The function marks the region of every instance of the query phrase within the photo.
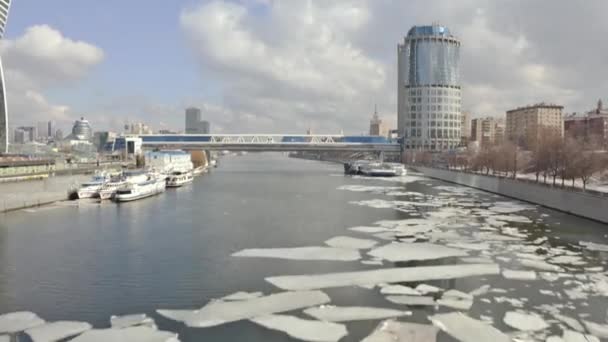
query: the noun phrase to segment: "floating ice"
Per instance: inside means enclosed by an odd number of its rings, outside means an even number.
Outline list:
[[[397,304],[415,306],[436,305],[433,297],[423,296],[419,296],[396,295],[392,296],[387,296],[386,299],[391,302]]]
[[[348,228],[349,230],[358,232],[363,233],[373,234],[383,232],[390,231],[390,229],[379,227],[359,226],[355,227]]]
[[[382,321],[375,330],[361,342],[435,342],[437,337],[438,329],[430,325],[426,325],[415,323],[396,322],[395,320]]]
[[[307,307],[328,303],[330,299],[326,294],[320,291],[304,291],[300,292],[285,292],[262,297],[254,298],[247,300],[227,302],[219,301],[212,301],[199,310],[156,310],[160,315],[173,320],[180,321],[191,327],[209,327],[240,320],[294,310]]]
[[[34,313],[25,311],[20,312],[16,312],[0,315],[0,333],[8,333],[10,334],[19,332],[45,323],[45,321],[43,320]]]
[[[553,335],[554,336],[550,336],[544,341],[547,342],[564,342],[564,341],[561,337]]]
[[[483,257],[466,257],[459,259],[462,260],[463,262],[472,263],[492,263],[494,262],[492,259]]]
[[[466,252],[459,249],[450,248],[440,245],[428,243],[391,243],[371,250],[368,254],[372,256],[388,260],[393,262],[400,261],[425,260],[430,260],[451,257],[467,256]]]
[[[132,314],[134,315],[116,316],[112,316],[110,319],[111,327],[119,329],[129,327],[135,326],[144,325],[151,327],[155,327],[154,319],[148,317],[144,314]]]
[[[521,308],[524,306],[524,300],[516,299],[517,298],[499,297],[495,297],[494,300],[498,303],[509,303],[511,306]]]
[[[527,217],[518,215],[495,215],[491,217],[494,220],[511,222],[524,223],[531,223],[534,222]]]
[[[389,285],[381,288],[380,293],[390,295],[419,295],[422,294],[418,291],[410,287],[401,285]]]
[[[306,341],[330,342],[337,341],[348,334],[346,327],[344,325],[336,323],[302,319],[297,317],[285,315],[269,315],[253,318],[250,320],[269,329],[281,331],[294,338]]]
[[[436,302],[441,305],[459,310],[463,310],[465,311],[470,309],[473,304],[473,301],[469,299],[455,298],[441,298]]]
[[[31,338],[33,342],[50,342],[59,341],[69,337],[78,335],[92,328],[90,324],[85,322],[67,321],[56,321],[58,322],[47,323],[28,329],[25,331]]]
[[[442,298],[449,298],[466,299],[471,300],[473,299],[473,295],[459,291],[454,289],[449,289],[451,290],[446,291],[442,294]]]
[[[509,336],[501,332],[492,326],[488,324],[470,317],[461,313],[449,313],[447,314],[439,314],[429,317],[429,318],[433,324],[448,334],[460,341],[465,342],[478,342],[482,341],[503,342],[509,342],[510,340]]]
[[[600,324],[593,322],[584,320],[583,322],[588,331],[593,335],[600,338],[608,338],[608,325],[604,324]]]
[[[345,185],[337,188],[339,190],[343,190],[357,192],[369,192],[382,193],[386,191],[400,190],[403,188],[399,187],[390,187],[376,186],[354,185]]]
[[[469,295],[474,296],[480,296],[484,295],[489,292],[490,288],[490,285],[483,285],[478,288],[470,292],[469,291]]]
[[[486,243],[474,243],[454,242],[456,243],[451,243],[447,244],[447,246],[464,249],[477,251],[488,250],[490,249],[490,245]]]
[[[533,268],[545,271],[549,271],[560,272],[564,270],[560,267],[556,265],[552,265],[546,262],[538,260],[522,259],[520,260],[519,260],[521,264],[527,267]]]
[[[324,242],[329,246],[338,248],[359,249],[367,249],[371,248],[377,244],[378,242],[374,240],[364,239],[355,238],[346,236],[337,236]]]
[[[585,247],[590,250],[608,252],[608,245],[591,242],[580,241],[579,244]]]
[[[436,293],[442,291],[444,290],[438,287],[426,284],[420,284],[414,289],[417,291],[423,294],[434,293]]]
[[[123,342],[127,341],[132,342],[179,342],[178,335],[174,333],[165,331],[161,331],[145,326],[137,326],[123,329],[100,329],[88,330],[81,335],[69,341],[72,342]]]
[[[383,319],[411,315],[411,312],[405,311],[381,308],[367,307],[355,307],[320,306],[320,307],[309,308],[303,311],[304,313],[319,320],[333,322],[341,322],[365,320],[370,320]]]
[[[533,206],[521,203],[511,202],[495,202],[493,206],[488,209],[491,211],[506,214],[527,210],[532,210],[537,209]]]
[[[536,331],[543,330],[549,327],[549,326],[542,317],[534,313],[526,314],[518,312],[512,311],[507,311],[503,319],[504,323],[516,329],[523,331]]]
[[[587,263],[579,256],[575,256],[561,255],[563,256],[558,256],[550,259],[549,261],[553,263],[560,264],[579,265],[583,265]]]
[[[252,249],[246,249],[232,254],[232,256],[239,257],[280,258],[278,259],[299,260],[320,260],[343,261],[353,261],[361,259],[358,251],[352,249],[328,247],[320,247],[312,246],[310,247],[282,248]]]
[[[552,315],[554,316],[553,317],[569,326],[570,328],[580,332],[584,332],[585,330],[579,321],[573,318],[563,315],[556,313]]]
[[[367,265],[374,265],[376,266],[381,265],[384,263],[380,260],[362,260],[361,263]]]
[[[550,290],[540,289],[539,292],[540,293],[547,296],[556,296],[556,292]]]
[[[528,271],[508,270],[506,269],[502,271],[502,273],[503,277],[508,279],[525,280],[535,280],[537,279],[536,272],[532,271]]]
[[[263,296],[263,292],[246,292],[240,291],[238,292],[237,292],[221,298],[221,300],[228,301],[236,301],[247,300],[260,297]]]
[[[347,286],[420,281],[461,278],[465,277],[486,275],[499,274],[500,270],[497,264],[465,264],[463,265],[452,265],[430,266],[399,268],[386,268],[374,270],[320,274],[266,277],[266,280],[279,288],[290,290],[301,290],[326,288]]]
[[[564,342],[602,342],[597,337],[590,335],[585,335],[581,333],[569,330],[565,330],[563,334],[562,338]]]

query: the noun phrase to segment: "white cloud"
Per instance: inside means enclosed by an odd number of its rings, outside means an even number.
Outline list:
[[[31,26],[20,36],[13,40],[3,40],[0,44],[0,52],[3,62],[7,87],[7,100],[11,125],[16,124],[30,124],[38,120],[47,120],[52,119],[63,123],[71,121],[70,109],[68,105],[53,104],[44,96],[45,91],[53,87],[61,87],[81,80],[92,68],[103,60],[104,54],[100,48],[85,42],[75,41],[65,37],[58,31],[46,25]]]

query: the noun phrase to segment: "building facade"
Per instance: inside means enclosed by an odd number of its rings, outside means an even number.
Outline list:
[[[608,142],[608,110],[604,109],[602,101],[599,99],[596,109],[588,112],[584,115],[578,115],[574,114],[564,117],[564,135],[575,138],[581,138],[588,142],[595,140],[595,142],[604,145]]]
[[[465,111],[461,112],[461,125],[460,123],[461,131],[461,146],[467,146],[471,138],[471,116],[469,112]]]
[[[72,139],[74,140],[87,141],[91,139],[93,135],[92,127],[88,121],[81,117],[80,120],[75,121],[72,130]]]
[[[507,111],[506,116],[506,128],[505,133],[507,138],[522,148],[528,150],[533,150],[536,146],[542,134],[554,134],[563,137],[564,127],[562,113],[564,107],[559,105],[541,103]]]
[[[210,125],[208,121],[201,120],[201,110],[198,108],[192,107],[186,109],[185,120],[185,134],[210,134]]]
[[[505,123],[502,119],[491,117],[487,117],[485,118],[478,118],[471,120],[470,140],[477,143],[480,148],[486,148],[494,145],[498,145],[504,141]]]
[[[369,135],[372,136],[381,136],[382,134],[382,121],[379,117],[377,111],[377,109],[375,109],[372,119],[370,121],[370,126]]]
[[[8,152],[8,147],[9,143],[8,136],[8,117],[7,102],[5,84],[4,73],[1,58],[0,61],[0,154]],[[0,40],[4,35],[5,29],[11,4],[11,0],[0,0]]]
[[[398,44],[398,128],[406,149],[438,151],[453,149],[461,144],[461,95],[459,62],[460,41],[452,35],[447,27],[436,25],[430,26],[415,26],[410,29],[402,44]]]

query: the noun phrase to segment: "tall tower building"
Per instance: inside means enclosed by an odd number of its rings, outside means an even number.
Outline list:
[[[210,125],[208,121],[201,120],[201,110],[198,108],[192,107],[186,109],[185,122],[185,134],[210,134]]]
[[[0,154],[8,152],[8,115],[6,93],[4,75],[1,58],[0,61]],[[5,29],[8,18],[9,9],[10,9],[11,0],[0,0],[0,40],[4,35]]]
[[[369,135],[372,136],[381,136],[382,134],[382,121],[379,117],[377,111],[377,107],[376,107],[372,118],[370,121],[370,130]]]
[[[462,123],[461,118],[461,95],[459,61],[460,41],[452,35],[447,27],[438,25],[430,26],[415,26],[410,29],[402,44],[398,44],[398,123],[399,135],[404,137],[405,149],[412,149],[438,151],[455,148],[460,144]]]

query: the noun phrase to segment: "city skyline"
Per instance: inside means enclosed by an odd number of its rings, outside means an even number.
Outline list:
[[[551,21],[525,20],[529,15],[549,9],[558,17],[586,19],[599,30],[589,30],[590,40],[573,42],[572,50],[583,51],[590,41],[598,40],[607,29],[593,16],[605,12],[607,5],[599,1],[586,2],[584,7],[546,1],[529,4],[492,4],[476,1],[455,8],[445,1],[417,2],[394,4],[335,2],[329,4],[318,2],[282,4],[262,1],[178,1],[151,7],[136,1],[126,4],[109,2],[59,6],[16,2],[1,53],[6,57],[10,112],[15,112],[16,126],[52,119],[63,129],[84,114],[101,129],[118,129],[127,120],[131,122],[148,122],[157,129],[175,129],[182,126],[184,108],[191,106],[201,107],[218,132],[302,132],[309,128],[331,132],[366,132],[369,113],[377,101],[381,118],[396,127],[397,109],[395,44],[401,40],[411,25],[440,21],[464,42],[462,61],[463,108],[475,116],[502,115],[510,108],[543,101],[564,104],[568,113],[585,111],[599,98],[606,98],[607,84],[590,70],[601,70],[604,60],[587,54],[566,59],[573,52],[559,50],[561,40],[579,33],[575,29],[551,25],[552,35],[543,34]],[[86,16],[93,10],[114,6],[122,8],[111,16]],[[131,27],[129,18],[143,7],[148,14],[137,27]],[[129,39],[117,39],[117,31],[130,29]],[[301,33],[287,29],[287,25],[300,25]],[[55,42],[40,50],[35,49],[41,42]],[[163,78],[163,87],[152,81],[152,77]],[[98,27],[108,26],[107,32],[99,32]]]

